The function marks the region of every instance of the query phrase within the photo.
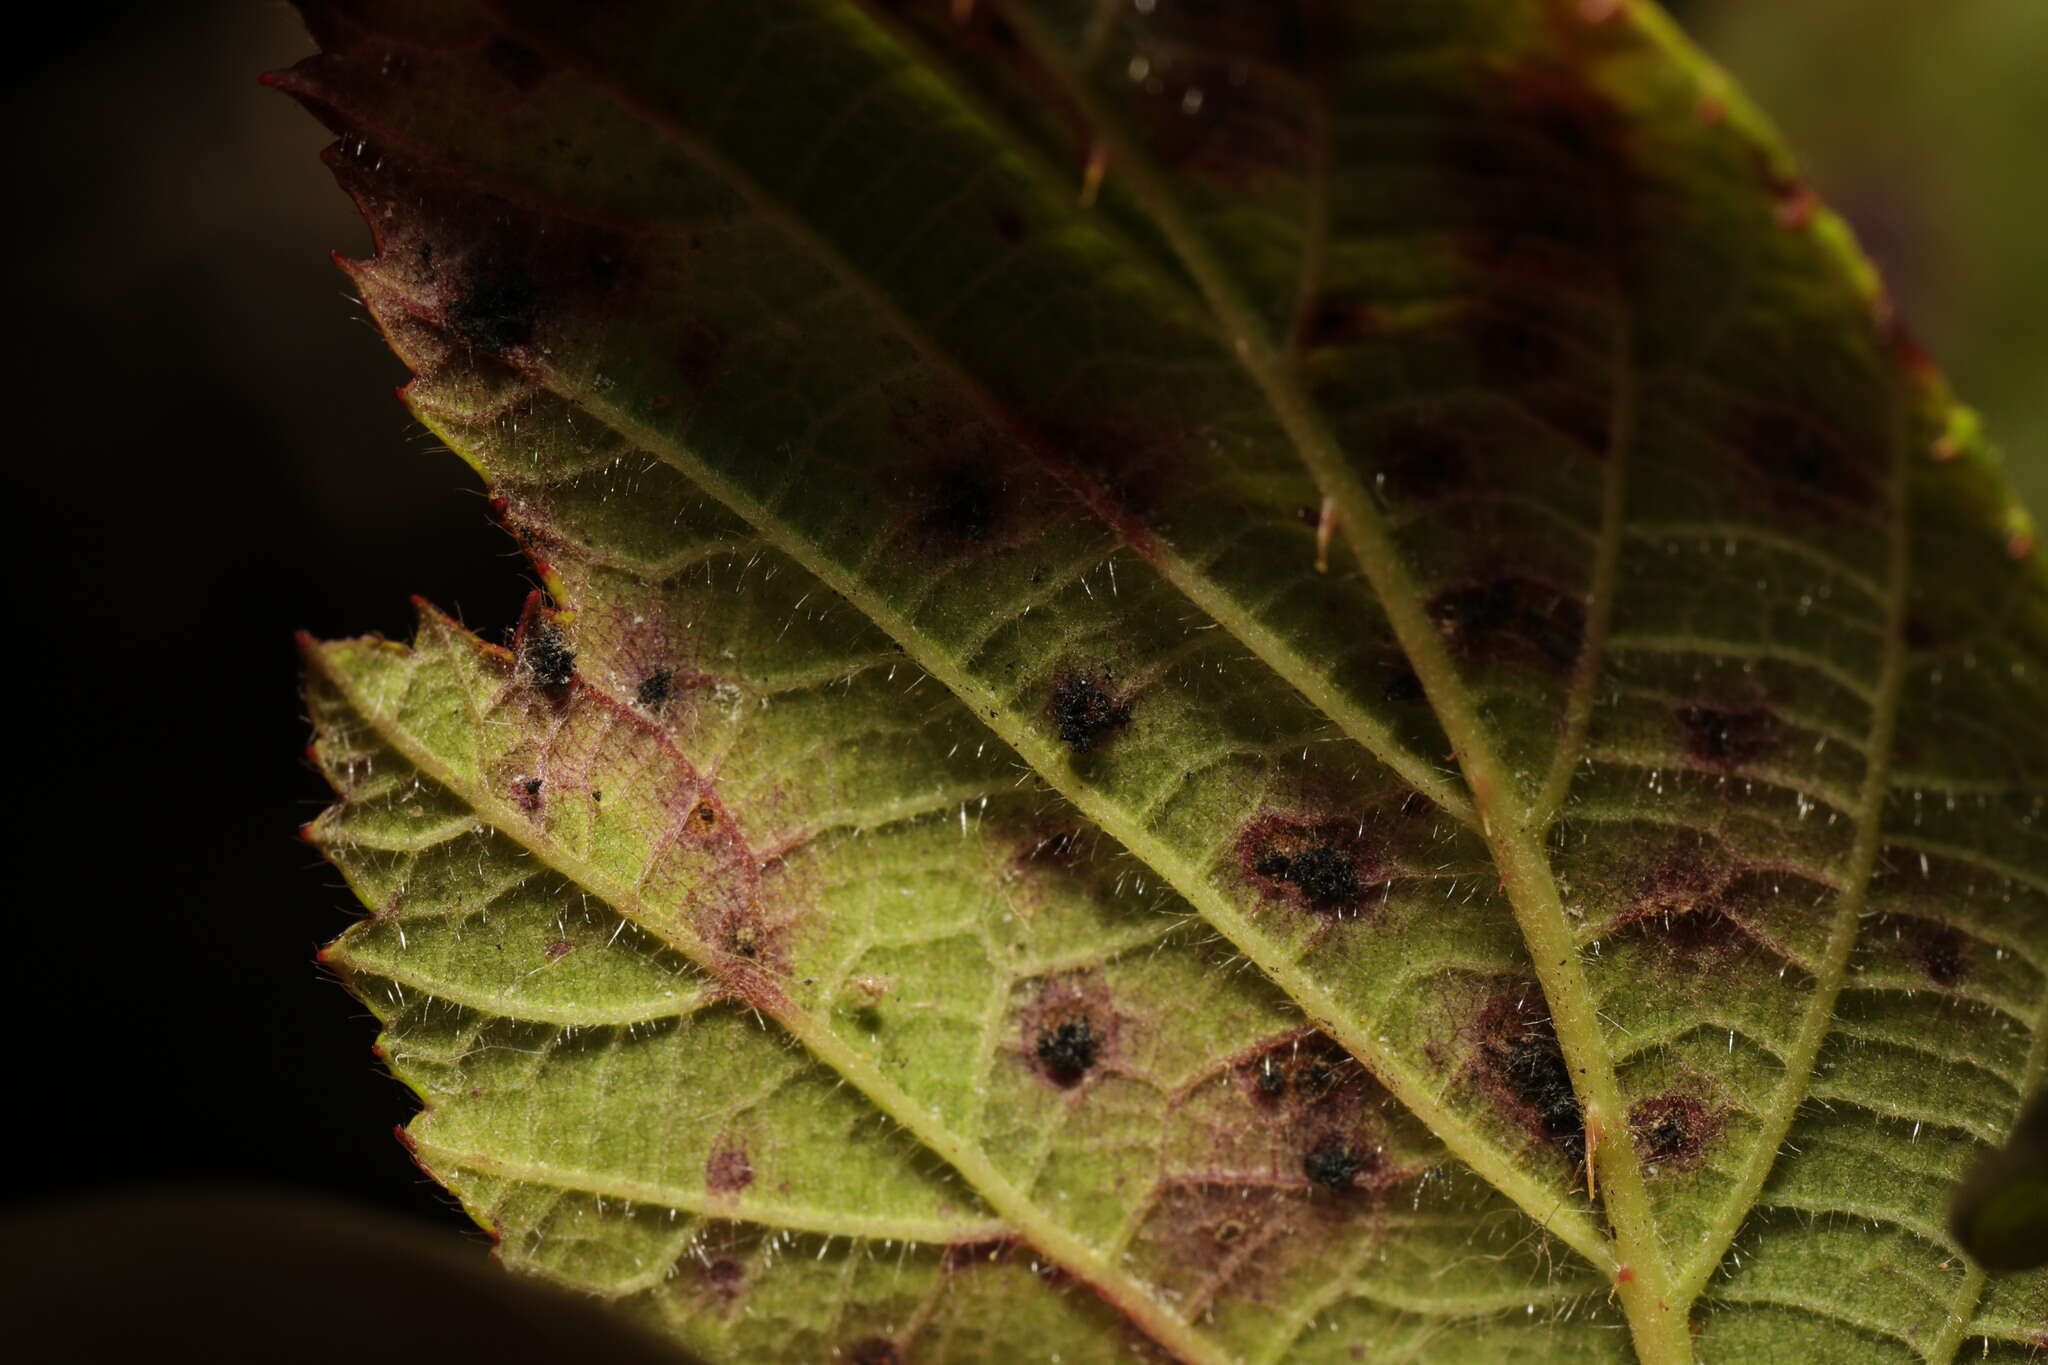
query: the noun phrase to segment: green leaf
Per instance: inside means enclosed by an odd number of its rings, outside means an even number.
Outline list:
[[[411,410],[484,475],[547,584],[506,651],[428,609],[415,642],[309,645],[308,693],[337,804],[310,830],[372,912],[328,956],[384,1022],[384,1055],[426,1103],[407,1140],[520,1266],[614,1297],[714,1360],[1308,1360],[2023,1361],[2043,1342],[2048,1276],[1986,1277],[1946,1230],[1949,1188],[2010,1129],[2048,1054],[2048,847],[2040,830],[2048,581],[1965,412],[1901,331],[1842,224],[1807,194],[1756,114],[1647,6],[1501,0],[1255,5],[1048,0],[377,5],[309,4],[322,53],[277,80],[338,130],[333,164],[378,235],[351,277],[414,378]]]

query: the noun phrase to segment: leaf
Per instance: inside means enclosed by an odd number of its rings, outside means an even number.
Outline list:
[[[427,608],[416,640],[307,646],[318,755],[341,798],[310,830],[372,912],[328,954],[384,1023],[384,1055],[426,1103],[407,1140],[519,1266],[615,1297],[710,1359],[1273,1360],[2024,1361],[2044,1342],[2048,1277],[1986,1277],[1946,1231],[1948,1189],[2007,1134],[2048,1053],[2048,849],[2039,830],[2048,603],[2039,561],[1966,412],[1898,327],[1843,226],[1805,191],[1759,119],[1650,7],[1498,0],[1413,4],[752,3],[310,4],[321,54],[275,80],[338,130],[333,165],[378,235],[351,277],[414,378],[411,410],[484,475],[546,585],[508,651]]]

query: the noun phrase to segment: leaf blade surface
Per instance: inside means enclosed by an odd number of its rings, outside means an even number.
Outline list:
[[[490,693],[514,733],[545,733],[549,685],[629,716],[656,673],[739,689],[773,716],[670,738],[690,777],[642,803],[648,829],[702,787],[745,815],[746,851],[693,869],[686,901],[756,904],[771,857],[959,811],[963,841],[1020,760],[1039,806],[1106,847],[1115,886],[1173,924],[1206,924],[1261,977],[1259,1002],[1204,1043],[1246,1107],[1211,1127],[1285,1132],[1205,1181],[1167,1161],[1179,1099],[1145,1119],[1070,1104],[1078,1148],[1048,1205],[1031,1158],[983,1129],[993,1056],[1043,1068],[1017,1022],[1051,1010],[1096,1047],[1127,1017],[1045,964],[1016,976],[981,950],[954,1029],[908,1027],[936,1059],[919,1088],[877,1072],[841,1019],[788,985],[903,972],[805,974],[776,934],[819,948],[835,915],[798,897],[780,919],[685,925],[722,991],[754,999],[1036,1247],[1153,1339],[1190,1358],[1316,1358],[1311,1322],[1412,1351],[1490,1351],[1517,1306],[1455,1311],[1406,1285],[1266,1249],[1282,1235],[1426,1265],[1379,1226],[1398,1199],[1472,1198],[1445,1227],[1512,1227],[1550,1273],[1537,1357],[1612,1350],[1611,1318],[1578,1284],[1610,1278],[1645,1359],[1752,1350],[1794,1316],[1817,1350],[1958,1348],[1983,1285],[1940,1264],[1940,1217],[1908,1160],[1876,1204],[1843,1202],[1844,1153],[1885,1149],[1906,1121],[1995,1146],[2040,1058],[2039,913],[1979,925],[1976,902],[2036,895],[2011,759],[1975,733],[2020,700],[1974,678],[1975,717],[1949,680],[1988,628],[2014,680],[2037,656],[2039,577],[2004,561],[1998,493],[1973,465],[1927,461],[1956,421],[1939,386],[1871,315],[1870,283],[1749,127],[1700,116],[1721,92],[1650,17],[1588,27],[1534,5],[1353,12],[1323,61],[1264,62],[1289,36],[991,6],[975,24],[823,4],[649,12],[322,13],[324,53],[290,83],[349,136],[338,167],[380,230],[379,257],[354,269],[372,312],[415,369],[414,408],[493,481],[569,614],[536,617]],[[1278,1019],[1361,1069],[1347,1088],[1258,1110]],[[2010,812],[1980,829],[1924,832],[1928,790],[1961,779]],[[1867,1304],[1809,1267],[1886,1256],[1915,1291]],[[1981,596],[1911,566],[1953,562],[2002,593],[1999,621],[1930,645],[1927,622],[1985,622]],[[1963,910],[1909,886],[1919,852],[1979,869]],[[907,704],[869,686],[897,648],[951,695]],[[572,793],[646,765],[595,742],[567,768]],[[440,777],[433,833],[503,793]],[[1885,1219],[1900,1231],[1846,1240],[1799,1224],[1795,1211]],[[1107,144],[1094,206],[1047,168]],[[1066,962],[1158,943],[1154,928],[1098,929]],[[1223,969],[1195,953],[1135,1020]],[[579,662],[572,686],[528,656],[547,632]],[[736,612],[755,622],[705,656],[689,633]],[[1316,1224],[1370,1190],[1371,1234]],[[912,1020],[962,983],[905,977]],[[1258,1203],[1260,1220],[1215,1214],[1195,1187]],[[1262,1336],[1237,1316],[1270,1299],[1296,1305]],[[1145,1082],[1178,1097],[1199,1070],[1185,1058]],[[1079,1152],[1123,1142],[1155,1155],[1134,1165]],[[1151,1193],[1066,1212],[1101,1184]],[[1156,1252],[1142,1272],[1113,1269],[1135,1237]],[[2025,1341],[1987,1321],[1985,1347]],[[1224,1282],[1188,1288],[1191,1260]]]

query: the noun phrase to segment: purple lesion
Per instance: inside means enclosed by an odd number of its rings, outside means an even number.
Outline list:
[[[1117,1065],[1125,1023],[1105,982],[1095,973],[1080,973],[1046,979],[1022,1009],[1018,1022],[1018,1046],[1025,1064],[1043,1081],[1060,1090],[1076,1090],[1102,1071]]]
[[[1697,1167],[1710,1143],[1720,1134],[1724,1116],[1692,1095],[1674,1091],[1639,1101],[1629,1109],[1629,1130],[1641,1161],[1661,1171],[1685,1171]]]
[[[1733,773],[1753,766],[1777,754],[1786,743],[1786,728],[1774,712],[1763,706],[1728,707],[1705,704],[1686,704],[1675,708],[1673,714],[1685,752],[1696,764],[1714,771]]]
[[[1350,919],[1362,916],[1374,905],[1375,894],[1397,874],[1391,851],[1365,819],[1352,817],[1303,817],[1268,810],[1242,827],[1235,845],[1239,869],[1265,899],[1279,901],[1330,919]]]
[[[1502,568],[1438,589],[1428,601],[1428,612],[1455,656],[1469,663],[1508,664],[1558,674],[1566,673],[1576,662],[1583,644],[1586,627],[1585,607],[1578,594],[1521,570]]]
[[[1567,1062],[1549,1016],[1540,1009],[1541,994],[1533,985],[1517,991],[1499,993],[1483,1007],[1476,1022],[1472,1064],[1482,1087],[1492,1094],[1531,1136],[1553,1148],[1576,1170],[1586,1158],[1584,1115]]]

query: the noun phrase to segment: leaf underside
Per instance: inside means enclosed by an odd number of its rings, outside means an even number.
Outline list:
[[[425,1103],[406,1140],[520,1267],[614,1297],[708,1359],[812,1361],[2024,1361],[2048,1345],[2048,1278],[1977,1271],[1943,1226],[1948,1189],[2009,1131],[2048,1054],[2045,579],[1966,413],[1891,320],[1878,284],[1741,98],[1646,6],[1505,0],[1122,4],[1120,0],[744,0],[586,5],[308,3],[321,54],[276,78],[341,135],[330,159],[377,234],[375,257],[346,267],[413,379],[409,407],[482,475],[547,586],[504,649],[425,607],[415,641],[308,644],[308,694],[336,804],[308,829],[371,912],[326,954],[383,1022],[382,1053]]]

